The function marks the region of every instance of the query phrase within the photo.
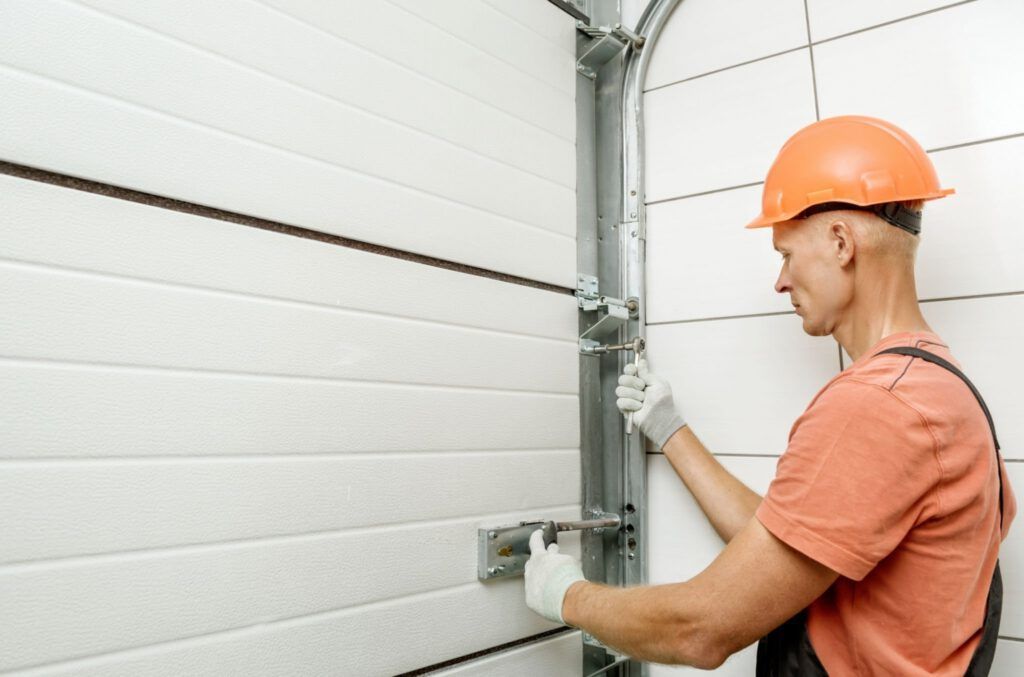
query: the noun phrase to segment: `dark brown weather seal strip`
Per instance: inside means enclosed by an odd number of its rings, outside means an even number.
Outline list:
[[[428,674],[432,672],[474,660],[510,649],[532,643],[574,630],[570,627],[561,627],[541,633],[462,656],[411,671],[395,675],[395,677],[411,677]]]
[[[575,290],[560,286],[456,262],[397,249],[315,230],[149,193],[0,160],[0,174],[6,175],[169,210],[317,241],[449,270],[558,293],[573,295]]]

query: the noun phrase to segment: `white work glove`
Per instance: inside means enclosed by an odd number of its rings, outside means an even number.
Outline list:
[[[633,412],[633,424],[660,449],[677,430],[686,424],[680,412],[676,409],[669,383],[648,371],[646,359],[640,358],[638,366],[630,363],[626,365],[618,380],[619,385],[615,391],[618,409],[624,414]]]
[[[558,543],[553,543],[545,550],[542,530],[538,529],[531,534],[530,542],[531,556],[525,566],[525,583],[526,603],[534,611],[552,621],[563,624],[562,607],[567,590],[575,582],[585,580],[579,562],[572,556],[559,553]]]

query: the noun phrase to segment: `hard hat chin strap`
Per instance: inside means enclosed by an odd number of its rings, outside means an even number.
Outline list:
[[[841,202],[825,202],[807,208],[794,218],[802,219],[821,212],[839,210],[851,210],[870,211],[888,223],[909,233],[916,236],[921,233],[922,212],[908,209],[898,202],[893,202],[864,206]]]

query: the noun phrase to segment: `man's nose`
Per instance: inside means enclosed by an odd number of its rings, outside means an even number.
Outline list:
[[[782,293],[786,293],[791,290],[790,284],[784,270],[779,273],[779,275],[774,286],[776,292],[781,294]]]

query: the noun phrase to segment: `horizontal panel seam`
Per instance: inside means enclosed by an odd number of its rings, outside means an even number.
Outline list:
[[[574,289],[461,263],[311,229],[150,193],[0,160],[0,174],[148,206],[198,217],[211,219],[356,250],[498,281],[565,294],[574,295]]]
[[[98,100],[107,100],[121,106],[137,110],[178,125],[195,128],[215,136],[220,135],[234,141],[266,149],[316,165],[324,166],[333,170],[388,187],[415,194],[440,203],[448,203],[468,211],[487,215],[504,222],[508,225],[544,233],[554,237],[575,240],[575,236],[534,223],[526,222],[511,216],[407,184],[396,180],[340,165],[328,160],[229,130],[164,111],[156,108],[107,93],[98,92],[68,81],[6,64],[0,64],[0,72],[4,71],[50,83],[58,88],[62,87]],[[566,189],[566,195],[573,195],[572,190]]]
[[[579,630],[570,626],[563,626],[547,631],[478,651],[397,675],[394,677],[415,677],[422,675],[433,674],[442,669],[454,668],[515,649],[531,648],[535,645],[547,644],[560,635],[568,635]]]
[[[268,295],[185,282],[158,279],[105,271],[78,268],[73,266],[5,257],[0,254],[0,268],[24,268],[47,275],[56,273],[67,276],[75,275],[133,286],[152,286],[171,291],[177,291],[243,300],[247,302],[258,301],[271,306],[276,305],[371,318],[378,318],[388,321],[399,321],[438,327],[450,327],[469,333],[478,333],[493,336],[513,336],[528,340],[534,340],[559,344],[576,345],[578,338],[561,338],[500,329],[490,328],[356,308],[339,306],[298,299]]]
[[[236,638],[259,633],[279,627],[286,627],[363,612],[382,606],[395,605],[404,601],[417,601],[421,599],[448,594],[461,589],[467,590],[480,586],[479,581],[454,585],[427,591],[350,606],[324,610],[263,622],[259,622],[146,644],[87,654],[41,663],[19,666],[15,669],[22,670],[48,668],[78,664],[94,664],[113,657],[136,656],[180,644],[187,646],[203,643],[216,639]]]
[[[496,111],[557,139],[562,142],[574,143],[575,139],[569,136],[565,136],[523,118],[507,110],[436,78],[405,65],[380,53],[372,51],[345,38],[338,34],[316,25],[304,19],[284,11],[277,7],[268,5],[260,0],[254,0],[269,10],[297,23],[340,42],[344,43],[369,55],[386,62],[446,89],[456,92]]]
[[[141,373],[152,372],[194,376],[235,378],[241,380],[280,380],[287,381],[353,385],[371,388],[417,389],[438,390],[454,392],[491,392],[504,395],[527,397],[557,397],[578,400],[577,392],[561,391],[548,391],[500,388],[488,386],[456,385],[361,379],[296,374],[234,371],[192,367],[179,367],[145,364],[138,364],[17,356],[0,354],[0,367],[4,364],[92,369],[99,371],[114,370]]]
[[[534,177],[538,179],[572,191],[575,185],[557,180],[468,147],[387,116],[379,114],[319,90],[302,85],[287,78],[258,68],[237,59],[215,51],[207,47],[170,34],[153,27],[89,5],[85,5],[75,2],[76,6],[145,32],[153,33],[170,42],[175,43],[204,54],[213,59],[221,61],[254,74],[279,82],[314,97],[320,98],[356,112],[361,115],[379,120],[430,138],[473,155]]]
[[[490,52],[476,45],[446,29],[444,23],[439,23],[420,15],[414,13],[402,6],[387,0],[396,9],[424,23],[449,36],[458,42],[466,45],[475,51],[486,56],[547,87],[562,96],[573,99],[575,95],[574,79],[569,77],[570,88],[562,89],[556,85],[541,78],[523,69],[516,62],[506,60],[498,54]],[[552,48],[558,51],[561,57],[565,59],[568,73],[575,71],[569,68],[575,64],[575,57],[566,50],[561,49],[549,40],[527,28],[528,32]],[[480,4],[485,10],[489,9],[500,16],[504,15],[485,2]]]
[[[482,514],[436,518],[414,519],[373,524],[251,537],[158,545],[139,548],[4,562],[0,564],[0,578],[6,575],[99,564],[121,563],[132,560],[156,559],[218,551],[234,551],[280,544],[328,540],[332,538],[384,533],[406,529],[415,530],[497,518],[507,515],[537,512],[536,519],[544,519],[552,512],[581,508],[579,503],[561,503],[552,505],[542,505],[530,508],[519,508],[512,506],[506,509]]]
[[[250,466],[257,464],[318,462],[333,460],[364,460],[375,457],[379,460],[403,459],[414,460],[433,457],[468,457],[494,455],[536,455],[562,453],[579,453],[579,449],[574,447],[535,447],[531,448],[512,448],[418,449],[349,451],[343,452],[298,452],[294,454],[265,454],[251,453],[229,454],[178,454],[81,456],[0,456],[0,468],[21,465],[27,468],[37,468],[41,466],[72,466],[87,467],[107,464],[124,466],[154,464],[187,464],[244,463]]]
[[[530,32],[544,40],[569,55],[575,58],[575,54],[554,40],[549,38],[538,32],[518,17],[507,13],[485,0],[485,4],[489,6],[495,11],[505,17],[509,20],[520,25]]]

